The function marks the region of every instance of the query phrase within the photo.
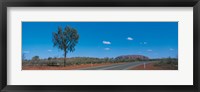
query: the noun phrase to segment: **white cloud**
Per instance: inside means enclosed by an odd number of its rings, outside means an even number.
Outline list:
[[[110,50],[110,48],[104,48],[104,50]]]
[[[103,44],[111,44],[111,42],[107,41],[103,41]]]
[[[168,50],[172,51],[175,49],[171,48]]]
[[[26,54],[30,53],[30,51],[23,51],[23,53],[27,53]]]
[[[128,37],[127,40],[133,40],[133,38],[132,37]]]
[[[49,50],[46,51],[51,52],[53,51],[49,49]]]
[[[154,50],[149,49],[146,51],[150,52]]]

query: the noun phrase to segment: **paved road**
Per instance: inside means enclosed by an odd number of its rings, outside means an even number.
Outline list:
[[[151,62],[147,62],[141,61],[143,62],[132,62],[117,64],[108,65],[102,66],[93,67],[81,69],[78,70],[129,70],[129,68],[132,68],[139,65],[143,65],[145,62],[146,64]]]

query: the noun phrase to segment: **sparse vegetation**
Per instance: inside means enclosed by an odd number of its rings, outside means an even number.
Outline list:
[[[127,55],[130,57],[126,58],[118,58],[120,57],[112,58],[107,58],[109,57],[103,58],[85,57],[78,57],[66,58],[67,62],[63,63],[64,58],[60,58],[54,57],[55,58],[49,57],[46,59],[40,59],[39,56],[35,56],[30,60],[23,60],[22,64],[24,65],[22,66],[33,66],[38,67],[36,66],[45,67],[59,67],[64,65],[68,67],[73,67],[79,66],[86,65],[90,67],[93,65],[102,65],[118,63],[134,62],[138,62],[142,61],[152,62],[151,65],[153,66],[150,66],[156,68],[154,69],[163,70],[177,70],[178,68],[178,59],[176,58],[169,58],[153,59],[148,59],[138,58],[130,58],[131,55]],[[134,57],[134,55],[132,56]]]
[[[58,67],[63,66],[74,67],[85,66],[90,67],[94,65],[102,65],[118,63],[135,62],[139,62],[143,61],[152,62],[151,64],[150,62],[150,66],[148,64],[147,67],[152,67],[151,68],[146,70],[150,70],[153,69],[158,70],[178,70],[178,59],[176,58],[170,58],[172,57],[167,58],[155,59],[151,59],[141,56],[140,56],[141,58],[138,57],[138,55],[128,55],[128,56],[126,59],[123,55],[123,58],[115,57],[117,58],[107,58],[109,57],[103,58],[85,57],[76,57],[68,58],[66,63],[63,62],[64,58],[50,57],[49,57],[45,59],[40,59],[39,56],[35,56],[30,60],[23,60],[22,64],[24,65],[22,66],[27,66],[44,67]],[[136,69],[137,71],[137,68],[133,68],[133,70]],[[139,66],[141,68],[138,68],[144,69]],[[137,57],[134,57],[135,56]]]
[[[158,62],[155,62],[154,65],[156,67],[161,67],[163,69],[168,69],[177,70],[178,68],[178,59],[176,58],[172,58],[168,57],[170,58],[157,59]]]
[[[134,62],[145,61],[143,60],[138,60],[140,59],[136,60],[130,59],[126,59],[110,58],[100,58],[84,57],[75,57],[71,58],[67,58],[67,62],[64,64],[68,66],[70,65],[74,65],[89,64],[96,64],[111,63],[117,63],[130,62]],[[23,61],[24,66],[25,65],[36,66],[40,65],[38,66],[59,66],[64,65],[63,58],[53,58],[49,57],[48,59],[37,59],[40,58],[35,56],[31,59],[33,60],[27,60]]]

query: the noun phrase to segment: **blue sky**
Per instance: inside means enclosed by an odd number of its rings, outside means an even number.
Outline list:
[[[80,36],[79,41],[75,48],[76,50],[67,54],[67,57],[97,57],[101,58],[108,57],[116,57],[122,55],[144,55],[152,58],[175,57],[179,56],[178,55],[178,22],[22,22],[22,51],[25,55],[26,59],[30,59],[37,54],[40,58],[57,57],[63,57],[63,51],[53,46],[52,39],[52,32],[56,32],[60,25],[63,29],[68,25],[76,29]]]

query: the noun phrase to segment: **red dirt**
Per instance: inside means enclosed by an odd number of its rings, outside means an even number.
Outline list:
[[[149,63],[145,65],[147,66],[144,68],[144,65],[140,65],[133,68],[130,68],[130,70],[166,70],[161,67],[154,66],[154,63]]]
[[[62,66],[24,66],[23,65],[22,70],[72,70],[86,68],[92,67],[99,66],[109,65],[113,63],[105,63],[103,64],[86,64],[78,65],[64,66],[66,67]]]

